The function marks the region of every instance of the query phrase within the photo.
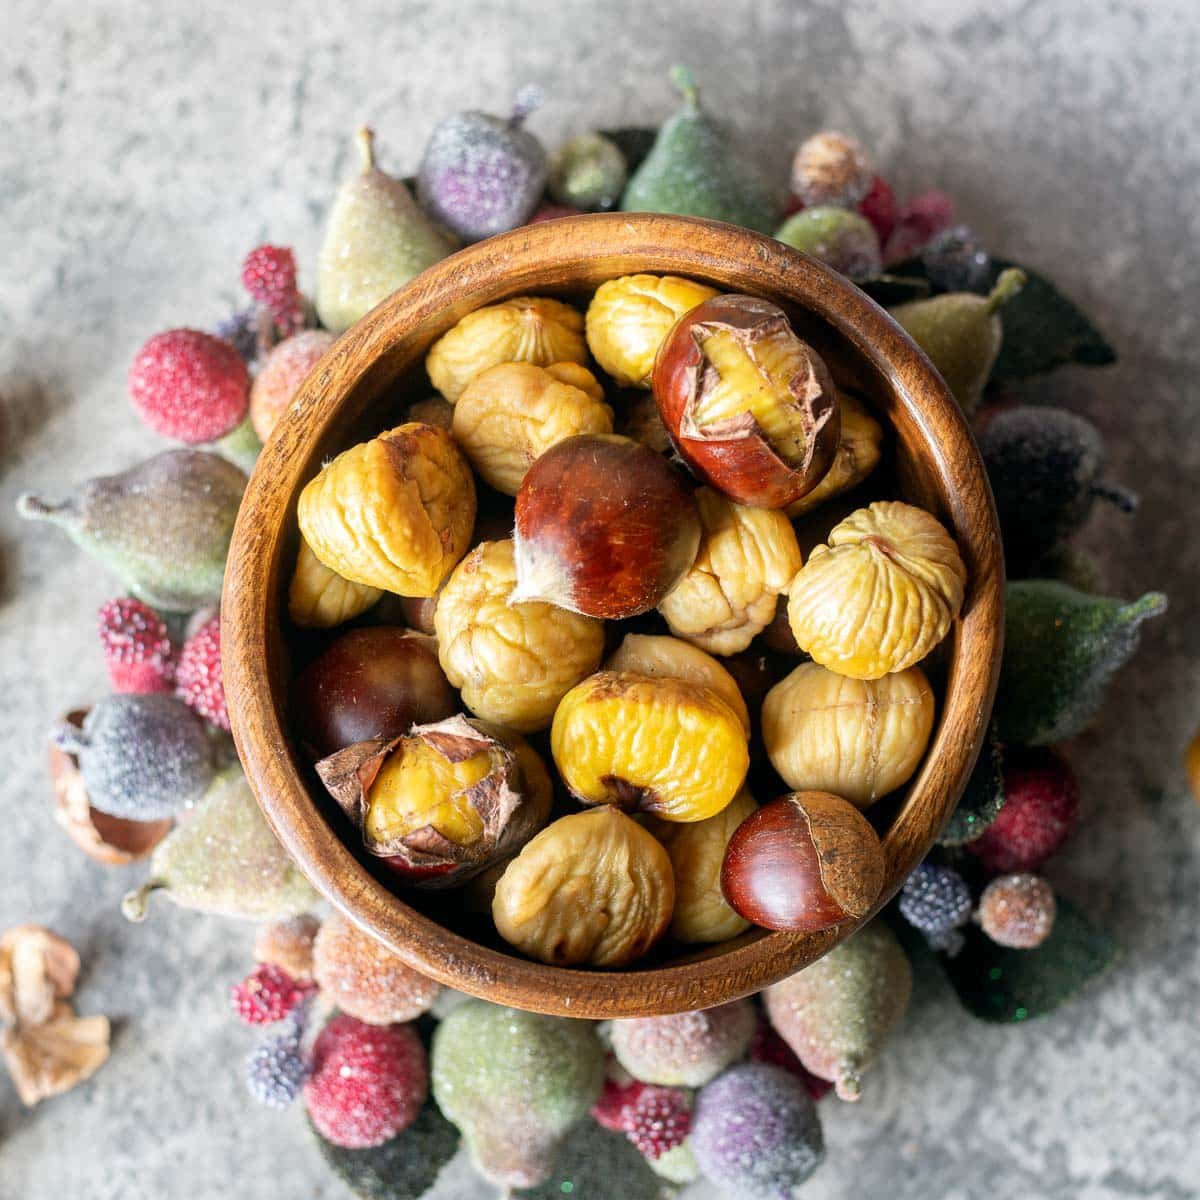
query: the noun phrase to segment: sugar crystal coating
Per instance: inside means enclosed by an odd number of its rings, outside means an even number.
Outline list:
[[[746,1053],[753,1037],[756,1020],[753,1007],[748,1000],[739,1000],[712,1009],[656,1017],[618,1020],[612,1024],[612,1047],[618,1060],[634,1077],[647,1083],[696,1087],[706,1083]]]

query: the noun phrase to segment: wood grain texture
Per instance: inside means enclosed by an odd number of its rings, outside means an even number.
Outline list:
[[[674,273],[774,300],[787,310],[797,330],[822,353],[839,383],[860,387],[892,429],[902,493],[937,514],[954,533],[970,575],[966,603],[948,639],[948,665],[941,716],[928,752],[885,836],[886,880],[875,910],[887,902],[927,851],[960,796],[982,742],[994,694],[1002,649],[1003,565],[998,526],[982,463],[961,412],[927,359],[885,313],[845,279],[773,239],[714,222],[647,214],[606,214],[546,222],[479,243],[435,265],[345,333],[311,374],[259,458],[235,527],[222,604],[223,669],[234,735],[252,787],[269,821],[304,873],[333,905],[417,968],[451,986],[495,1002],[575,1017],[631,1017],[709,1007],[760,989],[810,963],[851,932],[854,925],[816,934],[753,933],[661,964],[610,972],[550,968],[471,941],[411,907],[370,874],[331,827],[290,734],[287,719],[288,650],[281,623],[287,575],[295,545],[295,500],[325,457],[385,426],[377,410],[410,372],[418,374],[428,345],[471,310],[518,294],[549,294],[582,300],[602,281],[633,272]]]

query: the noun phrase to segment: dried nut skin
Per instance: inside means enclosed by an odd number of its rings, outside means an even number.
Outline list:
[[[733,799],[744,781],[749,762],[746,732],[738,714],[711,688],[683,680],[602,671],[569,691],[556,710],[551,732],[551,752],[564,783],[582,803],[611,805],[676,821],[701,821],[719,812]]]
[[[660,347],[677,320],[692,308],[719,294],[714,288],[678,276],[638,274],[606,281],[597,289],[586,313],[587,343],[595,360],[621,386],[649,389],[656,356]]]
[[[779,509],[804,496],[818,484],[833,463],[839,440],[839,405],[833,380],[821,357],[794,333],[782,308],[752,296],[722,295],[705,302],[681,317],[660,349],[653,375],[653,391],[664,423],[683,459],[704,481],[739,503]]]
[[[413,597],[431,596],[468,548],[476,511],[476,495],[470,467],[446,430],[410,422],[343,452],[306,485],[299,500],[298,517],[302,535],[322,564],[353,582]]]
[[[28,1108],[43,1100],[68,1091],[94,1074],[109,1057],[110,1023],[105,1016],[77,1017],[69,1003],[60,1002],[45,1022],[0,1031],[0,1052],[21,1101]]]
[[[675,887],[669,855],[652,835],[625,814],[608,806],[560,818],[534,837],[505,871],[497,886],[491,912],[500,935],[524,954],[553,965],[621,966],[643,956],[667,930],[674,904]]]
[[[688,642],[670,636],[632,634],[626,636],[604,665],[606,671],[637,674],[658,678],[674,678],[710,687],[737,713],[749,737],[751,731],[750,717],[746,702],[736,681],[726,668],[709,654]]]
[[[734,832],[758,807],[748,790],[743,789],[721,812],[703,821],[688,824],[650,819],[648,828],[665,847],[672,863],[676,884],[676,899],[670,927],[671,936],[685,943],[716,943],[736,936],[750,928],[751,923],[732,909],[722,893],[720,880],[723,861],[728,843]]]
[[[453,417],[453,405],[439,395],[425,398],[414,402],[407,408],[405,416],[406,421],[427,424],[448,430],[451,429]]]
[[[450,682],[461,690],[463,701],[476,716],[522,733],[549,727],[558,703],[569,690],[595,670],[603,652],[603,623],[540,601],[510,603],[516,583],[513,543],[507,539],[476,546],[452,573],[438,597],[434,620],[439,660]]]
[[[855,487],[869,476],[878,464],[882,455],[883,427],[869,412],[861,399],[851,391],[839,389],[840,438],[832,466],[816,486],[802,498],[789,505],[786,510],[789,517],[796,518],[812,511],[831,498]]]
[[[544,368],[527,362],[503,363],[479,373],[460,396],[453,410],[452,433],[480,476],[496,490],[515,497],[529,468],[547,449],[569,437],[585,433],[611,434],[613,417],[597,382],[586,368],[573,363]]]
[[[871,680],[918,663],[943,639],[963,605],[967,573],[954,541],[939,522],[926,511],[899,501],[879,501],[855,512],[831,530],[826,545],[816,546],[790,586],[788,618],[797,643],[816,661],[837,673]]]
[[[0,1020],[7,1024],[34,1025],[46,1022],[53,1016],[57,1003],[73,995],[81,965],[78,953],[65,939],[40,926],[22,925],[8,929],[0,938]]]
[[[563,362],[586,363],[588,355],[583,333],[584,317],[573,308],[555,299],[540,297],[517,297],[475,311],[464,317],[432,346],[426,359],[426,368],[433,385],[448,402],[455,403],[471,380],[483,370],[501,363],[527,362],[542,366]]]
[[[305,541],[301,539],[294,573],[289,587],[288,612],[293,623],[303,628],[331,628],[357,617],[374,605],[383,595],[382,590],[346,580],[321,562]]]
[[[615,431],[619,434],[646,445],[657,453],[666,455],[673,452],[673,446],[652,394],[644,391],[626,391],[618,398]]]
[[[801,554],[792,525],[781,511],[736,504],[710,488],[701,488],[695,493],[703,531],[700,546],[693,564],[658,606],[673,633],[713,654],[730,655],[745,649],[774,618],[778,596],[786,591],[801,565]]]
[[[772,766],[792,789],[829,791],[864,809],[908,781],[922,760],[932,731],[936,706],[932,690],[921,668],[913,667],[869,681],[842,676],[815,663],[803,663],[772,688],[764,702],[761,715],[763,741]]]
[[[838,796],[822,791],[793,792],[760,808],[738,827],[729,841],[721,872],[721,889],[732,908],[748,920],[767,929],[812,933],[867,916],[882,889],[886,864],[878,835],[860,811]]]

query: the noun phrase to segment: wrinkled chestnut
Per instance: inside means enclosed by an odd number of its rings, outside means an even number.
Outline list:
[[[355,629],[340,636],[296,677],[291,692],[293,713],[303,742],[314,758],[321,758],[350,745],[378,736],[392,737],[406,733],[413,724],[441,720],[458,711],[458,701],[437,660],[436,652],[423,640],[396,626]]]
[[[653,389],[662,419],[682,458],[704,480],[738,503],[775,509],[794,502],[814,488],[832,465],[839,443],[840,420],[837,393],[827,366],[815,351],[795,334],[783,310],[767,301],[744,295],[721,295],[704,302],[681,317],[659,350],[653,376]]]
[[[542,600],[588,616],[610,619],[630,618],[655,607],[693,563],[702,533],[696,503],[680,473],[650,447],[613,435],[581,435],[562,441],[544,453],[526,473],[516,499],[515,554],[517,584],[511,602]]]
[[[854,806],[829,792],[794,792],[761,807],[743,822],[729,840],[721,870],[721,889],[730,906],[746,919],[764,928],[797,932],[817,931],[865,917],[880,894],[884,876],[884,853],[876,831]]]

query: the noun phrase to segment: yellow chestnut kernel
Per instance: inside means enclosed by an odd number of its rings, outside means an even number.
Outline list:
[[[936,700],[924,674],[917,666],[872,680],[848,678],[814,663],[804,663],[769,691],[762,708],[762,735],[771,765],[793,790],[831,791],[863,809],[909,780],[924,755],[933,727]]]
[[[718,293],[714,288],[678,276],[639,274],[607,281],[598,288],[588,308],[586,319],[587,342],[596,361],[620,386],[648,388],[658,350],[677,318]]]
[[[288,611],[293,623],[303,628],[331,628],[359,616],[375,604],[383,594],[381,590],[349,581],[321,563],[306,542],[301,538],[295,569],[289,586]]]
[[[626,815],[608,806],[562,817],[537,834],[505,870],[495,888],[491,911],[497,930],[506,941],[530,957],[555,965],[622,966],[644,955],[665,932],[674,906],[675,886],[669,855],[654,837]]]
[[[603,666],[608,671],[639,674],[656,678],[675,678],[710,687],[736,712],[749,736],[751,730],[750,716],[744,697],[732,675],[713,657],[697,647],[678,638],[664,635],[628,634]]]
[[[700,547],[693,564],[658,607],[673,633],[711,653],[727,655],[742,651],[774,618],[778,595],[785,592],[801,565],[801,553],[791,524],[781,511],[737,504],[710,488],[700,488],[696,493],[703,531]]]
[[[587,348],[583,335],[583,316],[570,306],[551,298],[526,296],[514,298],[476,310],[463,318],[431,347],[426,359],[426,368],[433,385],[448,402],[455,403],[472,379],[487,368],[506,362],[529,362],[538,365],[566,362],[586,363]]]
[[[603,653],[603,622],[542,602],[509,602],[517,580],[511,539],[481,543],[462,560],[439,593],[434,619],[440,665],[470,710],[483,719],[520,732],[531,732],[549,726],[561,697],[597,668]]]
[[[639,442],[662,454],[667,454],[673,449],[669,434],[651,392],[626,390],[617,399],[616,407],[615,430],[618,434]]]
[[[963,605],[967,572],[955,543],[937,519],[923,509],[898,501],[880,501],[858,510],[831,530],[826,544],[815,547],[789,588],[788,620],[798,645],[820,664],[840,674],[872,680],[919,663],[943,638]]]
[[[788,516],[794,518],[807,514],[831,498],[855,487],[870,475],[880,461],[884,429],[869,412],[861,400],[852,392],[839,390],[841,424],[839,444],[831,468],[812,490],[785,508]]]
[[[524,361],[494,365],[476,376],[461,394],[453,410],[452,433],[480,476],[498,491],[515,496],[528,469],[542,453],[563,440],[584,433],[612,434],[612,411],[603,401],[598,383],[587,369],[576,364],[557,364],[547,369]]]
[[[744,787],[721,812],[701,822],[682,824],[650,819],[648,828],[664,845],[671,860],[676,883],[676,898],[670,928],[672,936],[685,943],[713,943],[732,938],[750,928],[750,923],[733,910],[724,897],[720,882],[721,870],[727,844],[738,826],[758,808],[757,803]]]
[[[475,490],[470,467],[448,432],[427,424],[408,423],[337,455],[302,491],[297,509],[301,533],[321,563],[353,582],[412,597],[431,597],[469,546],[476,510]]]
[[[584,803],[614,805],[676,821],[700,821],[717,813],[729,803],[742,785],[749,763],[746,731],[738,714],[713,688],[679,679],[603,671],[588,678],[565,695],[555,713],[551,731],[551,752],[565,785]]]

